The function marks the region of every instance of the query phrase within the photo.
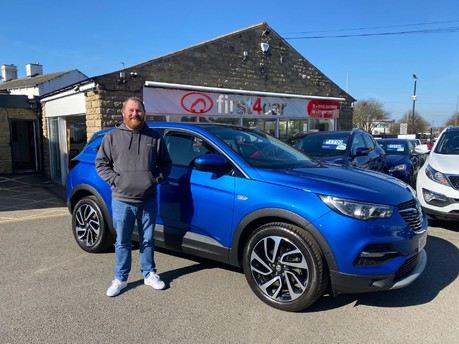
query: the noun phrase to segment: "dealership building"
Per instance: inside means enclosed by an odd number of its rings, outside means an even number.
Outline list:
[[[145,104],[148,120],[155,121],[219,122],[255,127],[283,139],[301,131],[348,130],[352,128],[352,104],[355,100],[308,61],[266,23],[262,23],[129,67],[106,74],[90,78],[50,93],[41,98],[42,123],[44,139],[43,150],[43,171],[58,183],[65,183],[69,160],[79,152],[93,133],[103,128],[112,127],[122,119],[120,109],[126,97],[135,96],[142,98]]]

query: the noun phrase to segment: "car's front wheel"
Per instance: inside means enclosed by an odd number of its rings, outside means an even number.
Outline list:
[[[102,213],[100,204],[96,197],[92,196],[87,196],[78,201],[72,213],[72,228],[74,236],[80,248],[88,252],[95,253],[102,252],[106,250],[114,244],[114,238],[110,231]]]
[[[299,227],[283,223],[269,223],[257,229],[249,238],[244,249],[243,258],[243,269],[249,285],[258,297],[267,304],[275,308],[287,311],[300,311],[311,305],[323,294],[328,282],[328,274],[321,251],[311,235]]]

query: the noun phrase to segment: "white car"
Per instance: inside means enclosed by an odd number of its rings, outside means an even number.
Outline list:
[[[443,130],[439,136],[427,157],[426,161],[418,173],[416,188],[418,197],[427,214],[432,218],[455,220],[459,220],[459,126],[450,126]]]
[[[415,147],[415,151],[420,154],[428,154],[431,148],[431,145],[429,144],[420,144],[416,146]]]

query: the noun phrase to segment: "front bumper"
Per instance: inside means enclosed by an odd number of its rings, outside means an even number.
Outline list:
[[[435,209],[430,208],[426,206],[425,205],[424,209],[426,213],[430,218],[439,219],[439,220],[443,219],[448,220],[459,221],[459,210],[452,210],[451,212],[439,211]]]
[[[331,271],[331,286],[334,291],[340,293],[363,293],[367,292],[388,290],[401,288],[410,284],[419,277],[424,270],[427,262],[427,255],[424,249],[407,259],[400,267],[395,274],[382,276],[380,275],[354,275],[342,273],[335,271]]]

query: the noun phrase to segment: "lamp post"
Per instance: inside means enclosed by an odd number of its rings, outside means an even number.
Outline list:
[[[459,99],[459,94],[457,97],[456,107],[455,120],[455,126],[457,126],[458,115],[459,115],[458,111]]]
[[[414,125],[415,119],[415,111],[416,93],[416,87],[417,77],[414,73],[413,75],[414,83],[414,90],[412,98],[413,102],[412,114],[411,119],[411,134],[416,134],[415,131]]]

